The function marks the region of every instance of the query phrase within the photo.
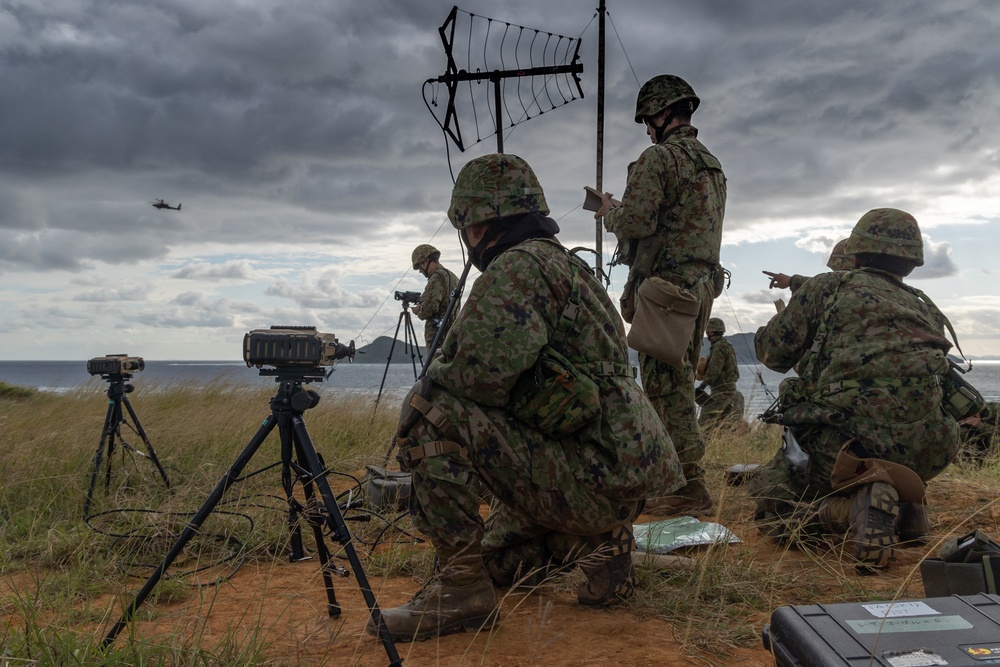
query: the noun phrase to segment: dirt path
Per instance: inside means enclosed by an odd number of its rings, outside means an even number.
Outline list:
[[[676,628],[659,619],[643,620],[625,609],[597,610],[579,607],[571,593],[545,588],[529,593],[511,593],[501,602],[501,623],[490,633],[453,635],[421,642],[396,644],[396,648],[405,665],[447,667],[478,665],[497,667],[524,667],[540,665],[620,665],[641,664],[677,667],[699,664],[762,667],[773,664],[769,654],[761,648],[745,649],[721,648],[715,655],[698,652],[686,654],[681,645],[685,628]],[[344,612],[338,620],[327,617],[325,590],[315,562],[244,567],[215,597],[191,604],[160,605],[154,622],[139,624],[136,633],[151,641],[159,634],[197,632],[202,621],[207,621],[203,640],[208,643],[239,627],[261,627],[271,644],[265,653],[279,661],[305,665],[338,665],[383,666],[389,664],[382,644],[364,632],[367,615],[364,599],[353,579],[337,580],[335,587]],[[388,607],[404,602],[420,585],[408,578],[392,578],[373,583],[380,605]]]

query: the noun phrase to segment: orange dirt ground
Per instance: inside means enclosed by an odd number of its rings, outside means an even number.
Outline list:
[[[490,632],[457,634],[421,642],[395,644],[404,665],[446,667],[470,665],[497,667],[617,665],[652,665],[675,667],[693,665],[767,667],[774,662],[758,641],[725,642],[725,629],[713,628],[711,637],[721,637],[716,645],[705,641],[704,628],[697,623],[672,623],[626,607],[597,610],[576,605],[575,586],[562,583],[526,592],[512,592],[502,599],[499,624]],[[386,666],[389,662],[382,644],[363,631],[369,614],[355,578],[335,579],[335,590],[344,613],[333,620],[326,613],[326,595],[316,559],[297,563],[271,562],[246,563],[229,581],[215,589],[207,587],[175,603],[147,601],[138,614],[135,636],[170,645],[178,634],[194,638],[195,645],[211,647],[228,635],[266,643],[265,656],[278,665]],[[784,591],[797,599],[780,599],[775,605],[923,597],[923,589],[917,565],[925,555],[935,556],[942,541],[968,528],[966,507],[986,507],[975,517],[976,527],[996,535],[1000,513],[991,506],[992,499],[948,480],[934,480],[928,489],[934,527],[933,540],[926,546],[898,550],[898,562],[883,574],[861,577],[832,550],[819,555],[781,548],[758,535],[750,520],[752,506],[743,489],[727,487],[718,520],[741,538],[743,543],[729,547],[724,557],[777,565]],[[380,607],[387,608],[403,603],[422,583],[413,577],[370,577]],[[756,633],[768,621],[773,608],[751,609],[749,621]],[[128,642],[127,632],[118,637],[117,643]],[[687,595],[688,591],[673,589],[672,595]],[[7,577],[2,585],[19,585]],[[108,627],[97,627],[94,634],[106,631]]]
[[[761,667],[773,665],[773,658],[758,641],[740,647],[726,641],[707,648],[697,623],[677,624],[622,608],[598,610],[581,607],[575,601],[575,586],[556,585],[506,595],[501,606],[501,623],[489,633],[452,635],[422,642],[395,644],[405,665],[447,667],[466,665],[497,667],[616,665],[642,664],[675,667],[694,665]],[[224,635],[234,624],[262,628],[271,644],[266,654],[293,664],[380,666],[389,664],[382,644],[363,631],[369,614],[355,579],[336,579],[335,588],[344,613],[336,620],[326,615],[326,597],[317,561],[246,565],[213,599],[159,607],[154,622],[138,624],[137,633],[176,632],[187,625],[193,629],[207,618],[204,640],[210,642],[212,634]],[[859,597],[880,600],[924,597],[917,564],[926,555],[935,556],[942,540],[962,529],[962,510],[948,511],[955,501],[955,490],[949,482],[932,483],[929,489],[930,506],[942,508],[932,516],[935,526],[934,539],[926,546],[898,550],[895,566],[878,575],[859,577],[850,562],[842,561],[834,549],[820,555],[785,549],[762,537],[751,525],[752,504],[742,489],[728,487],[718,520],[742,538],[742,544],[730,546],[725,558],[745,557],[761,563],[780,562],[780,576],[804,583],[798,599],[780,601],[778,605],[845,601]],[[388,608],[405,602],[422,583],[411,577],[376,578],[370,581],[381,607]],[[989,509],[978,516],[978,526],[988,531],[997,530],[997,512]],[[773,609],[758,609],[751,621],[758,632],[769,619]],[[982,501],[989,505],[988,498],[964,497],[962,506]]]

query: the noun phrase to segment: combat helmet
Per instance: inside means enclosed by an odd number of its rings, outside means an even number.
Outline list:
[[[419,244],[413,251],[411,257],[413,268],[417,269],[419,265],[428,260],[437,261],[440,256],[440,252],[433,246],[429,244]]]
[[[845,251],[850,254],[869,253],[893,256],[912,261],[915,266],[923,266],[923,243],[921,233],[917,222],[912,215],[901,210],[890,208],[879,208],[867,212],[856,224],[849,238]]]
[[[668,107],[685,100],[690,101],[689,111],[693,113],[699,106],[700,100],[691,86],[680,77],[668,74],[656,76],[649,80],[640,88],[636,101],[635,122],[641,124],[647,116],[655,116]]]
[[[845,238],[837,242],[831,252],[827,265],[831,270],[836,271],[851,270],[854,266],[854,262],[853,255],[846,252],[846,249],[849,239]]]
[[[706,333],[710,334],[713,333],[717,333],[721,334],[725,333],[725,325],[723,319],[716,317],[711,317],[706,324]]]
[[[455,182],[448,212],[449,219],[455,228],[461,230],[476,224],[534,212],[546,215],[550,212],[541,186],[536,176],[526,161],[516,155],[497,153],[474,158],[462,168]]]

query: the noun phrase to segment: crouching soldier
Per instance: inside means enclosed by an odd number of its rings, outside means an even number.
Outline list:
[[[850,551],[864,569],[889,565],[898,541],[925,537],[929,529],[924,496],[925,482],[940,473],[955,457],[960,444],[956,420],[944,407],[942,381],[950,367],[945,355],[951,345],[945,334],[946,318],[924,294],[904,284],[901,279],[923,263],[922,236],[913,216],[895,209],[874,209],[863,216],[852,231],[846,251],[854,257],[855,270],[824,273],[807,280],[793,295],[787,307],[755,334],[756,355],[769,368],[783,373],[794,367],[799,377],[783,380],[777,403],[765,415],[765,420],[785,425],[785,445],[749,485],[757,500],[756,519],[760,528],[778,539],[791,539],[800,531],[846,536]]]
[[[435,574],[406,604],[382,611],[389,632],[395,641],[417,640],[481,627],[493,617],[498,603],[495,588],[517,584],[526,574],[579,564],[586,577],[576,593],[580,604],[605,607],[631,595],[634,584],[632,523],[647,497],[668,494],[685,483],[677,456],[655,410],[637,384],[629,359],[622,321],[606,292],[584,262],[569,253],[554,236],[558,232],[535,174],[523,159],[505,153],[474,158],[459,172],[447,215],[469,249],[471,261],[482,273],[428,371],[404,400],[397,432],[401,468],[412,472],[411,515],[436,548]],[[480,516],[480,483],[499,501],[485,523]]]

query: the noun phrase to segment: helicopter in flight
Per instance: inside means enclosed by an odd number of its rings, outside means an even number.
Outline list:
[[[180,211],[182,204],[178,204],[176,207],[172,206],[167,203],[162,199],[158,199],[152,203],[152,207],[159,209],[164,209],[175,210]]]

